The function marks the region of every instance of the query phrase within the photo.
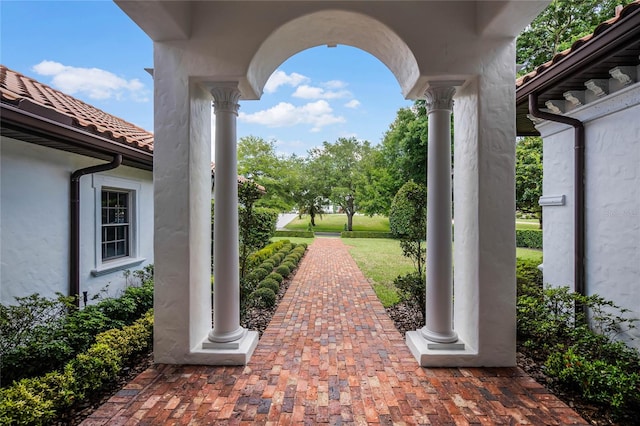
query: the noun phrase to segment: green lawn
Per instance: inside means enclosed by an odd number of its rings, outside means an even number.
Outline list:
[[[538,219],[518,219],[517,217],[516,222],[516,229],[541,229],[539,223]]]
[[[342,239],[348,247],[351,255],[364,275],[369,279],[378,297],[386,308],[400,301],[392,281],[399,275],[403,275],[413,271],[414,267],[412,262],[403,256],[397,240],[387,239],[359,239]],[[530,249],[516,248],[516,257],[522,258],[538,259],[542,264],[543,251]]]
[[[389,221],[387,217],[377,215],[372,217],[361,215],[357,215],[353,217],[353,231],[389,232]],[[316,215],[315,220],[316,225],[313,230],[316,232],[340,232],[344,230],[347,222],[347,218],[346,214],[323,214],[322,217]],[[285,229],[306,231],[310,222],[310,217],[307,215],[303,215],[302,219],[296,218],[284,227]]]
[[[542,263],[543,259],[543,252],[542,250],[522,248],[516,248],[516,256],[517,258],[528,259],[534,259]]]

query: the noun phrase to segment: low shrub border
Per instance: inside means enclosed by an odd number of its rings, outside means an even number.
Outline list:
[[[41,425],[48,424],[58,416],[61,411],[84,399],[89,394],[100,389],[116,378],[122,367],[136,355],[149,350],[152,343],[153,311],[149,310],[146,314],[131,325],[120,329],[108,330],[96,336],[95,343],[86,351],[78,355],[60,371],[51,372],[43,376],[19,380],[6,388],[0,389],[0,424],[23,425]]]
[[[294,238],[292,237],[309,238],[314,238],[314,232],[310,231],[294,231],[276,230],[273,236],[276,237],[287,237]]]
[[[361,231],[341,231],[341,238],[394,238],[390,232],[383,232]]]
[[[516,247],[539,249],[543,249],[543,237],[542,230],[530,229],[516,229]]]
[[[46,298],[36,294],[18,299],[16,305],[0,305],[0,368],[2,372],[2,386],[9,386],[13,381],[25,378],[42,376],[51,371],[60,369],[78,354],[85,351],[95,342],[95,338],[99,333],[112,329],[118,329],[131,324],[153,307],[153,266],[149,265],[142,270],[133,272],[133,276],[142,284],[127,287],[119,298],[105,298],[93,305],[89,305],[82,309],[77,309],[73,303],[73,298],[59,295],[55,298]],[[132,274],[126,270],[125,277],[129,280]]]
[[[516,276],[518,283],[517,316],[517,326],[519,350],[531,359],[544,366],[543,371],[550,387],[578,395],[592,407],[596,408],[618,424],[626,424],[640,415],[640,355],[615,338],[622,331],[634,328],[636,320],[627,316],[630,312],[597,295],[584,296],[572,291],[567,287],[543,287],[541,274],[535,262],[518,260]]]

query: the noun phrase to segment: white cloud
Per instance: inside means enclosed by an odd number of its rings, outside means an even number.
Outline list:
[[[307,85],[300,85],[292,95],[294,97],[304,99],[333,99],[344,98],[352,96],[350,92],[346,90],[326,90],[320,87],[311,86]]]
[[[357,99],[353,99],[351,100],[345,104],[344,105],[345,107],[354,109],[359,107],[361,104]]]
[[[283,71],[277,69],[270,77],[266,83],[264,89],[265,93],[274,93],[280,86],[285,85],[296,87],[301,84],[309,81],[310,79],[303,75],[294,72],[288,75]]]
[[[286,102],[281,102],[275,106],[269,109],[250,114],[240,112],[239,119],[245,122],[264,125],[270,127],[289,127],[300,124],[312,124],[311,132],[316,132],[321,131],[322,127],[333,124],[346,122],[343,117],[334,115],[331,106],[324,100],[319,100],[300,106],[295,106]]]
[[[338,80],[332,80],[324,83],[323,86],[330,89],[341,89],[347,86],[348,85],[346,82]]]
[[[143,84],[137,79],[126,80],[108,71],[97,68],[83,68],[64,65],[58,62],[45,60],[34,66],[32,70],[41,75],[53,77],[52,85],[62,91],[70,95],[81,94],[87,95],[89,98],[101,100],[114,98],[121,101],[127,94],[129,99],[139,102],[149,102],[148,92]]]

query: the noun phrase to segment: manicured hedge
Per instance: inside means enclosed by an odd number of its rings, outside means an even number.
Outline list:
[[[153,313],[151,309],[141,318],[129,326],[104,332],[96,336],[95,343],[86,351],[79,354],[60,371],[51,372],[43,376],[19,380],[6,388],[0,389],[0,424],[13,425],[41,425],[50,424],[61,411],[103,387],[116,378],[120,370],[136,355],[150,350],[152,342]]]
[[[311,231],[294,231],[278,230],[274,232],[274,237],[288,237],[293,238],[291,237],[310,238],[314,238],[314,233]]]
[[[276,242],[272,243],[261,249],[251,254],[248,258],[248,269],[249,271],[257,266],[264,261],[272,257],[274,254],[278,252],[286,245],[291,243],[287,240],[281,240]]]
[[[341,238],[393,238],[391,232],[383,232],[361,231],[341,231]]]
[[[524,230],[516,230],[516,246],[525,248],[542,249],[543,247],[543,243],[542,230],[530,229]]]

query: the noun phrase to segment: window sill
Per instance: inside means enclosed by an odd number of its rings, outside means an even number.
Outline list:
[[[91,271],[91,276],[101,276],[105,275],[121,270],[128,269],[128,268],[142,264],[147,258],[126,258],[119,260],[115,261],[107,262],[103,264],[97,268]]]

